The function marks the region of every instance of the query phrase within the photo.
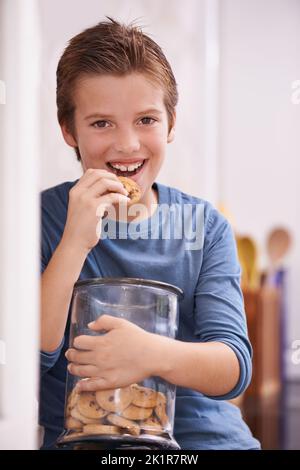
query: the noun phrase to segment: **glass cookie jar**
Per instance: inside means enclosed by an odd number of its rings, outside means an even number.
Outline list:
[[[127,387],[93,392],[77,392],[75,387],[79,380],[85,380],[68,373],[66,393],[64,430],[57,442],[57,445],[75,449],[120,449],[124,448],[155,449],[180,449],[173,435],[176,387],[158,377],[151,377],[140,383],[133,383]],[[178,304],[183,295],[180,289],[172,285],[156,281],[130,278],[99,278],[76,282],[72,299],[70,335],[70,348],[78,335],[100,335],[106,333],[89,330],[87,324],[104,314],[122,318],[134,323],[149,332],[173,338],[176,336],[178,321]]]

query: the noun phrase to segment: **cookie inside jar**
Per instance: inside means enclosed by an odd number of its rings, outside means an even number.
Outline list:
[[[153,388],[134,383],[127,387],[108,390],[101,390],[94,392],[77,392],[75,387],[68,396],[66,405],[65,428],[71,436],[81,437],[95,435],[129,435],[137,437],[143,435],[162,436],[170,431],[171,427],[170,420],[168,414],[168,406],[167,394],[161,391],[157,391]]]

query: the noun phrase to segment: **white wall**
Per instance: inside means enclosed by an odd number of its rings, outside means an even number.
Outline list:
[[[0,449],[32,449],[36,447],[38,378],[39,272],[39,202],[37,185],[38,167],[38,101],[39,65],[38,60],[40,39],[38,33],[37,0],[0,0],[0,57],[0,78],[6,83],[6,104],[0,104],[0,283],[0,341],[3,354],[0,358]],[[33,63],[28,66],[28,57]]]
[[[294,250],[290,257],[288,343],[291,347],[293,339],[300,339],[300,321],[299,317],[300,287],[300,192],[299,185],[300,163],[300,104],[296,105],[291,102],[292,82],[300,78],[300,0],[221,0],[220,31],[221,50],[220,105],[220,157],[222,171],[220,175],[222,195],[222,199],[234,217],[237,231],[253,235],[261,247],[261,262],[265,264],[264,249],[266,234],[274,225],[283,224],[292,231],[294,239]],[[287,366],[291,377],[300,376],[300,366],[292,365],[290,348],[287,355]]]

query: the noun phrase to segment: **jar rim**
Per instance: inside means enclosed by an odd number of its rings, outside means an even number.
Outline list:
[[[102,285],[108,284],[111,285],[129,285],[144,286],[164,289],[169,291],[177,295],[180,301],[184,296],[183,290],[178,287],[174,285],[160,281],[147,279],[137,278],[125,278],[121,277],[117,278],[104,277],[104,278],[99,277],[97,278],[91,278],[77,281],[74,286],[74,290],[83,286]]]

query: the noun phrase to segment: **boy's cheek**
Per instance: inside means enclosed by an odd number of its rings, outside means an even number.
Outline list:
[[[89,149],[84,148],[81,150],[80,148],[80,153],[81,155],[84,168],[84,170],[88,170],[86,169],[91,168],[105,169],[106,167],[105,162],[105,158],[101,155],[100,151],[93,151]]]

